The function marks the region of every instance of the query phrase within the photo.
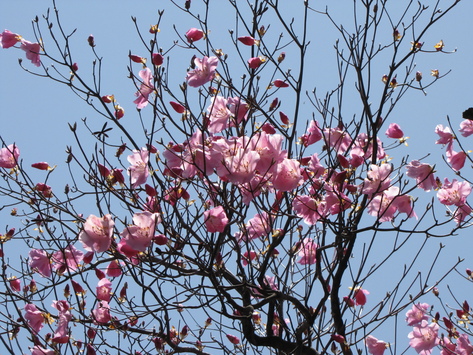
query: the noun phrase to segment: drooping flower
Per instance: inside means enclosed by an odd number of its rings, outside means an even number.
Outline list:
[[[105,273],[110,277],[118,277],[122,275],[122,270],[120,264],[121,263],[117,260],[114,260],[110,262],[110,263],[107,267]]]
[[[437,185],[435,177],[433,173],[435,169],[430,165],[425,163],[421,163],[421,162],[417,160],[412,160],[406,167],[407,171],[406,175],[412,178],[416,179],[417,186],[425,191],[429,191],[435,189]]]
[[[153,82],[153,74],[149,68],[145,68],[138,73],[142,81],[140,85],[139,91],[134,94],[138,98],[133,102],[137,105],[137,109],[142,109],[148,105],[148,99],[150,94],[154,91]]]
[[[359,287],[358,287],[354,290],[353,295],[353,297],[355,301],[355,304],[358,305],[364,306],[366,304],[367,300],[367,296],[369,293],[370,292],[366,290]]]
[[[132,165],[128,169],[128,173],[130,177],[132,188],[136,188],[136,187],[145,183],[148,177],[149,173],[148,167],[149,153],[146,148],[142,148],[140,151],[134,150],[132,154],[127,157],[128,162]]]
[[[32,249],[29,253],[29,257],[30,261],[29,262],[30,268],[37,271],[43,276],[47,277],[51,276],[51,263],[50,259],[47,254],[44,250]]]
[[[313,264],[316,262],[316,253],[318,246],[313,240],[309,238],[305,238],[301,243],[301,248],[298,254],[299,258],[298,263],[302,265]]]
[[[86,220],[84,224],[83,229],[79,235],[78,238],[82,243],[85,250],[98,253],[106,251],[110,247],[112,239],[114,226],[114,221],[109,213],[101,218],[94,215],[90,215]]]
[[[59,301],[53,301],[52,306],[58,310],[59,312],[57,321],[58,325],[56,330],[52,338],[52,341],[63,344],[69,342],[69,331],[68,326],[69,322],[72,318],[72,315],[70,311],[70,306],[68,302],[64,300]]]
[[[5,49],[12,47],[22,39],[21,36],[8,30],[4,30],[0,35],[0,46]]]
[[[36,306],[33,304],[27,304],[24,308],[25,312],[25,316],[24,316],[27,321],[29,326],[35,333],[39,333],[39,332],[42,328],[44,324],[44,319],[42,312],[38,310]]]
[[[453,142],[452,142],[448,144],[446,151],[447,162],[449,163],[453,170],[457,171],[461,170],[464,166],[466,160],[467,154],[462,150],[458,152],[454,151],[453,148]]]
[[[222,206],[218,206],[214,208],[204,212],[204,218],[206,227],[208,232],[212,233],[219,232],[223,232],[228,223],[228,219],[225,212],[224,208]]]
[[[26,40],[22,39],[20,48],[26,52],[26,58],[31,61],[32,64],[38,67],[41,65],[40,54],[41,47],[39,43],[33,43]]]
[[[379,340],[373,336],[372,335],[368,335],[365,339],[365,343],[367,347],[369,353],[373,355],[383,355],[388,345],[386,342]]]
[[[12,144],[8,146],[0,149],[0,167],[3,168],[11,169],[17,166],[18,160],[20,153],[19,149],[18,148],[15,144]]]
[[[439,344],[440,340],[438,336],[439,325],[437,323],[433,323],[429,324],[425,320],[420,323],[414,326],[413,331],[408,334],[408,338],[410,339],[409,345],[416,350],[417,353],[421,355],[429,355],[432,353],[432,349]]]
[[[436,142],[436,144],[441,144],[445,145],[452,142],[455,137],[449,127],[445,127],[442,125],[437,125],[435,129],[435,133],[439,136],[439,138]]]
[[[460,123],[460,127],[459,131],[463,137],[467,137],[473,134],[473,120],[469,119],[465,119]]]
[[[322,139],[322,132],[318,126],[318,122],[312,119],[308,126],[307,133],[301,136],[300,139],[301,143],[306,147],[319,141]]]
[[[194,87],[198,87],[214,79],[218,62],[218,58],[214,56],[210,57],[205,56],[201,59],[199,58],[195,58],[194,63],[196,68],[188,72],[186,79],[189,86]]]

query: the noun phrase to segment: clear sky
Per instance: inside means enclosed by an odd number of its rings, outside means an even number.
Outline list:
[[[421,91],[411,91],[399,104],[391,117],[393,122],[399,123],[409,138],[406,152],[413,160],[431,153],[433,158],[425,161],[437,164],[442,176],[454,177],[439,158],[441,148],[435,145],[434,127],[438,124],[446,124],[446,115],[450,116],[455,128],[461,121],[461,112],[473,105],[472,85],[473,79],[472,61],[473,55],[473,40],[471,22],[473,11],[473,1],[463,0],[460,5],[430,31],[424,41],[429,50],[440,40],[445,41],[445,51],[457,49],[455,54],[431,54],[419,57],[418,68],[427,79],[431,69],[437,69],[442,73],[452,70],[449,75],[427,90],[427,97]],[[57,5],[65,31],[77,30],[74,36],[72,52],[81,73],[91,69],[92,54],[86,40],[90,33],[95,36],[98,54],[104,57],[104,87],[117,96],[120,103],[127,111],[126,120],[138,119],[133,104],[135,89],[127,77],[128,53],[140,54],[141,45],[130,16],[135,16],[141,29],[146,32],[150,25],[156,22],[158,9],[166,9],[160,35],[170,44],[177,37],[173,25],[181,35],[198,24],[189,19],[180,17],[167,0],[153,1],[92,1],[88,0],[74,1],[57,0]],[[9,143],[15,142],[21,149],[25,165],[40,161],[46,161],[53,165],[65,162],[65,146],[73,144],[67,122],[78,122],[86,116],[91,122],[101,119],[66,87],[46,79],[29,75],[18,66],[17,59],[24,56],[22,51],[12,49],[0,51],[0,135]],[[308,91],[315,86],[320,90],[326,90],[334,86],[333,71],[334,54],[332,45],[336,36],[327,21],[321,21],[314,36],[313,45],[314,56],[313,71],[306,80]],[[0,31],[6,28],[34,42],[31,20],[37,15],[41,17],[51,5],[51,1],[41,0],[3,1],[0,13]],[[442,260],[446,269],[458,256],[469,258],[462,268],[473,267],[471,252],[471,230],[459,231],[459,236],[437,241],[447,245],[445,256]],[[329,8],[341,21],[351,23],[351,1],[346,0],[329,1]],[[215,8],[215,24],[211,34],[224,44],[228,37],[227,19]],[[176,87],[183,80],[191,55],[180,58],[172,57],[183,68],[180,72],[172,73],[176,79]],[[294,12],[293,6],[294,0],[282,0],[289,14]],[[388,69],[381,64],[377,68],[381,82],[381,77]],[[465,146],[468,150],[473,147],[472,140],[463,139]],[[399,11],[410,1],[398,0]],[[28,69],[36,69],[25,59],[22,64]],[[400,162],[401,156],[395,156],[393,162]],[[473,177],[471,173],[465,168],[466,175]],[[315,6],[319,1],[311,1]],[[350,97],[345,105],[350,105]],[[452,1],[443,1],[446,5]]]

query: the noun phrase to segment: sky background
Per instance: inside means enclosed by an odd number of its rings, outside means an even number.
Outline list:
[[[173,24],[180,34],[197,25],[196,21],[186,17],[174,10],[169,1],[93,1],[83,0],[75,2],[58,0],[57,5],[65,32],[78,28],[72,40],[72,54],[79,67],[80,73],[91,71],[93,56],[86,40],[90,33],[94,35],[99,56],[104,56],[103,90],[114,94],[126,111],[125,122],[132,130],[137,115],[133,104],[135,89],[127,77],[128,53],[141,54],[141,45],[131,18],[135,16],[142,31],[146,33],[150,25],[156,22],[158,9],[165,9],[160,35],[164,45],[170,46],[177,37]],[[432,154],[426,162],[437,164],[440,177],[454,178],[440,158],[441,147],[435,145],[436,136],[434,130],[437,124],[445,124],[448,114],[456,128],[461,121],[461,112],[473,105],[471,86],[473,79],[472,61],[473,55],[473,40],[471,24],[473,1],[463,0],[459,6],[433,27],[424,39],[426,47],[430,49],[441,39],[445,42],[445,51],[458,50],[453,54],[432,54],[419,56],[418,67],[428,81],[430,69],[438,69],[442,74],[452,69],[449,75],[427,90],[427,97],[420,91],[410,91],[397,107],[390,120],[399,123],[409,138],[405,153],[413,160]],[[63,164],[66,158],[65,147],[73,144],[72,135],[68,128],[68,122],[78,122],[85,117],[93,124],[102,125],[102,118],[89,108],[66,87],[46,79],[30,75],[19,67],[17,59],[24,56],[23,51],[12,49],[0,51],[0,134],[7,143],[15,142],[20,148],[25,167],[37,161],[48,161],[50,165]],[[315,86],[320,93],[332,88],[335,82],[333,43],[338,36],[326,19],[319,17],[320,23],[314,24],[312,44],[313,62],[305,80],[308,91]],[[7,29],[20,34],[26,39],[34,41],[31,21],[37,14],[40,18],[52,4],[48,0],[20,0],[3,2],[0,13],[0,30]],[[432,253],[440,242],[446,245],[445,252],[440,262],[446,269],[459,257],[469,258],[460,269],[473,268],[471,230],[459,231],[459,236],[432,242]],[[224,46],[229,37],[228,30],[233,22],[222,16],[217,0],[212,14],[212,36]],[[351,25],[352,0],[336,0],[328,2],[329,8],[338,22]],[[176,87],[185,79],[185,72],[192,54],[172,57],[173,65],[181,70],[172,73]],[[282,0],[288,18],[297,15],[293,0]],[[388,71],[383,62],[376,67],[380,78]],[[401,11],[408,1],[400,0],[393,11]],[[397,150],[393,160],[393,164],[400,163],[402,150]],[[467,150],[473,147],[472,140],[464,139],[463,143]],[[28,69],[37,70],[25,59],[22,64]],[[310,105],[305,105],[309,120],[312,111]],[[452,279],[452,287],[458,286],[456,279]],[[344,104],[350,107],[351,97]],[[473,176],[465,167],[466,176]],[[472,287],[464,282],[461,287]],[[359,104],[354,96],[353,104]],[[442,1],[446,5],[452,1]],[[425,198],[432,198],[433,193]]]

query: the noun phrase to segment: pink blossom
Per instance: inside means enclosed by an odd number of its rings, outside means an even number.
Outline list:
[[[316,253],[318,246],[313,240],[309,238],[305,238],[302,242],[301,249],[298,254],[298,255],[301,259],[298,260],[298,263],[302,265],[313,264],[316,262]]]
[[[58,319],[57,321],[58,325],[56,330],[53,336],[52,341],[59,343],[67,343],[69,340],[69,335],[68,322],[72,319],[72,315],[70,312],[70,306],[68,302],[64,300],[60,301],[53,301],[52,306],[59,311]]]
[[[429,191],[437,188],[437,185],[435,177],[433,173],[434,169],[430,164],[422,163],[417,160],[412,160],[406,167],[407,171],[406,175],[412,178],[416,179],[417,186],[425,190],[425,191]]]
[[[473,347],[471,344],[467,334],[461,334],[459,338],[457,339],[456,354],[461,355],[469,355],[473,354]]]
[[[95,252],[103,252],[109,249],[112,239],[114,228],[114,222],[110,214],[108,214],[101,218],[91,215],[87,218],[84,224],[83,229],[79,235],[78,239],[82,242],[83,248],[88,251]]]
[[[448,205],[448,206],[452,205],[461,206],[465,204],[468,196],[472,190],[471,186],[467,181],[459,182],[455,179],[451,182],[446,178],[445,181],[441,189],[437,192],[437,196],[441,204]]]
[[[422,321],[426,321],[430,318],[427,314],[427,313],[430,307],[427,303],[418,303],[413,305],[411,310],[409,310],[406,314],[406,321],[409,326],[419,325]]]
[[[367,295],[370,293],[366,290],[359,287],[355,289],[353,293],[353,297],[355,301],[355,304],[358,305],[364,306],[366,304],[367,300]]]
[[[368,335],[365,339],[365,343],[368,349],[368,353],[369,353],[373,355],[383,355],[388,345],[386,342],[379,340],[373,336],[372,335]]]
[[[460,124],[460,129],[459,131],[463,137],[467,137],[473,134],[473,120],[468,119],[464,119]]]
[[[57,353],[53,350],[49,350],[42,347],[38,345],[36,345],[32,348],[31,349],[31,355],[54,355]]]
[[[139,97],[133,102],[137,105],[137,109],[141,109],[148,105],[148,98],[150,94],[154,91],[153,82],[153,74],[149,68],[145,68],[139,72],[139,75],[142,80],[139,91],[135,93],[135,97]]]
[[[55,263],[53,267],[56,270],[60,273],[64,273],[67,269],[73,271],[77,269],[82,261],[84,256],[83,252],[78,250],[71,244],[61,250],[57,251],[53,254],[52,259]]]
[[[253,69],[257,69],[264,61],[261,57],[254,57],[249,59],[248,60],[249,68]]]
[[[250,36],[242,36],[237,38],[238,40],[239,41],[245,45],[249,46],[256,45],[254,44],[259,45],[259,41]]]
[[[240,339],[236,336],[228,334],[227,333],[227,338],[232,344],[237,345],[240,343]]]
[[[212,233],[219,232],[224,232],[225,228],[228,223],[228,219],[225,212],[224,208],[222,206],[218,206],[212,209],[211,209],[204,212],[204,218],[206,227],[208,232]]]
[[[229,127],[229,120],[231,115],[231,111],[227,107],[227,100],[221,96],[216,96],[211,99],[212,103],[207,109],[209,113],[209,118],[208,131],[211,133],[218,133],[225,129]]]
[[[413,208],[411,199],[409,195],[400,195],[400,189],[396,186],[391,186],[390,188],[375,196],[368,205],[368,213],[373,216],[377,217],[379,222],[391,221],[393,219],[396,212],[407,214],[409,218],[416,217],[416,215]]]
[[[240,233],[237,233],[237,239],[240,241],[246,241],[250,239],[255,239],[263,237],[267,235],[271,230],[269,215],[265,212],[256,214],[252,219],[251,218],[245,226],[244,231]]]
[[[337,127],[338,128],[326,128],[323,132],[324,139],[326,144],[331,148],[335,149],[337,153],[345,153],[352,142],[350,135],[345,131]]]
[[[51,276],[51,263],[50,259],[47,254],[44,250],[32,249],[29,253],[29,257],[30,261],[29,262],[30,268],[37,271],[43,276],[47,277]]]
[[[153,53],[152,56],[152,64],[156,66],[160,66],[162,65],[164,61],[164,57],[159,53]]]
[[[254,175],[260,157],[257,152],[242,148],[238,148],[235,154],[224,158],[223,163],[217,167],[217,173],[219,177],[227,180],[236,185],[242,184],[250,182]]]
[[[0,35],[0,46],[4,48],[5,49],[9,48],[13,46],[18,42],[21,41],[21,36],[8,30],[4,30]]]
[[[418,354],[423,355],[429,355],[432,353],[432,349],[440,343],[438,336],[439,325],[435,323],[428,324],[425,320],[419,324],[415,325],[412,332],[409,333],[408,337],[410,340],[409,345],[416,350]]]
[[[449,163],[453,170],[457,171],[461,170],[464,166],[466,160],[467,154],[463,151],[457,152],[453,150],[453,142],[452,142],[447,145],[446,154],[447,158],[447,162]]]
[[[189,86],[194,87],[198,87],[214,79],[218,62],[218,58],[213,56],[209,57],[204,56],[202,59],[198,58],[195,58],[194,63],[196,68],[188,72],[186,79]]]
[[[39,332],[42,328],[44,325],[44,318],[42,312],[38,310],[36,306],[33,304],[27,304],[24,308],[25,312],[25,316],[24,316],[28,323],[28,325],[35,333],[39,333]]]
[[[443,127],[443,125],[437,125],[435,129],[435,133],[440,136],[439,137],[439,138],[436,142],[436,144],[443,144],[443,145],[451,143],[455,137],[454,136],[450,128],[448,127]]]
[[[169,102],[172,107],[176,112],[181,114],[185,112],[185,107],[179,103],[172,101]]]
[[[300,163],[293,159],[285,159],[277,164],[275,172],[271,179],[273,186],[276,190],[285,191],[290,191],[296,189],[303,178],[300,172]]]
[[[38,67],[40,66],[41,62],[40,58],[40,54],[41,47],[39,43],[33,43],[26,40],[22,39],[20,48],[26,52],[26,58],[31,61],[32,64]]]
[[[187,39],[187,41],[191,43],[199,40],[203,38],[204,36],[204,32],[200,29],[194,28],[192,28],[188,30],[185,35]]]
[[[264,281],[265,279],[265,284],[271,288],[272,290],[276,291],[278,290],[278,286],[276,281],[276,277],[272,276],[266,275]]]
[[[106,278],[102,278],[101,281],[100,279],[96,288],[96,296],[98,300],[107,301],[105,302],[110,302],[111,298],[112,287],[112,283]]]
[[[238,97],[230,97],[227,101],[228,107],[232,115],[234,121],[238,124],[247,119],[247,113],[249,109],[249,108],[248,104],[247,104]]]
[[[16,167],[17,165],[20,152],[18,148],[15,144],[12,144],[8,146],[0,149],[0,167],[10,169]]]
[[[15,292],[20,292],[21,290],[21,280],[15,277],[9,279],[10,288]]]
[[[110,308],[108,302],[104,301],[100,301],[96,309],[93,310],[92,313],[94,320],[99,324],[105,324],[111,321]]]
[[[243,255],[241,260],[243,266],[246,266],[258,257],[258,255],[255,251],[251,250],[252,251],[246,251]]]
[[[306,195],[297,195],[294,199],[292,204],[294,210],[298,217],[303,218],[305,223],[309,225],[314,225],[318,221],[326,217],[327,213],[326,211],[327,207],[325,201]]]
[[[392,165],[384,163],[379,166],[372,164],[371,169],[368,173],[364,181],[362,189],[362,193],[367,194],[374,194],[379,193],[389,188],[391,183],[390,175],[392,171]]]
[[[123,238],[120,242],[119,246],[125,245],[138,252],[144,252],[151,244],[153,240],[157,224],[161,222],[159,214],[155,213],[154,214],[148,211],[134,214],[133,219],[134,225],[127,226],[120,235]]]
[[[443,340],[440,341],[440,345],[442,348],[441,352],[440,350],[440,355],[451,355],[458,354],[455,352],[456,346],[457,345],[453,343],[446,337],[444,337]]]
[[[39,162],[37,163],[33,163],[31,166],[34,168],[41,170],[49,170],[50,168],[49,164],[46,162]]]
[[[132,165],[128,169],[128,173],[130,176],[130,180],[133,188],[137,188],[136,187],[145,183],[148,177],[149,173],[148,167],[149,153],[145,147],[140,150],[142,151],[134,150],[132,154],[127,157],[128,162]]]
[[[472,210],[472,208],[466,204],[460,206],[454,211],[453,216],[458,225],[462,223],[465,219],[467,217],[471,214]]]
[[[114,260],[110,262],[105,271],[108,277],[117,277],[121,276],[122,272],[121,265],[120,267],[120,263],[118,260]]]
[[[307,133],[300,137],[300,140],[302,144],[306,147],[319,141],[322,139],[322,132],[318,126],[318,122],[312,119],[308,126]]]
[[[391,123],[388,128],[385,134],[390,138],[399,139],[403,138],[404,134],[399,125],[395,123]]]
[[[284,81],[280,79],[276,79],[273,83],[274,86],[278,88],[284,88],[289,87],[289,84]]]

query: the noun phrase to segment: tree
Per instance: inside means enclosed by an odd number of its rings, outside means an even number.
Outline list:
[[[298,18],[290,20],[277,0],[259,0],[251,4],[230,0],[224,5],[234,22],[224,42],[213,34],[210,0],[198,4],[189,0],[174,4],[189,22],[184,32],[176,23],[173,44],[163,45],[171,32],[158,31],[166,12],[162,10],[147,33],[133,17],[143,50],[129,54],[129,77],[136,89],[134,105],[104,88],[100,47],[91,34],[84,42],[94,56],[91,73],[82,73],[87,66],[74,60],[73,33],[65,30],[55,4],[42,20],[33,21],[34,42],[6,30],[1,34],[2,46],[22,48],[31,63],[20,63],[23,69],[65,85],[95,111],[96,119],[68,124],[75,143],[67,147],[68,180],[49,185],[60,168],[41,162],[25,167],[17,145],[3,136],[0,154],[2,207],[15,217],[2,237],[2,344],[12,355],[31,347],[32,354],[77,353],[167,353],[226,354],[245,353],[310,354],[367,352],[381,355],[387,347],[395,354],[408,347],[406,334],[381,341],[374,337],[380,328],[396,325],[398,315],[412,308],[407,323],[414,328],[409,346],[428,354],[434,346],[449,347],[438,334],[438,323],[427,324],[430,307],[419,306],[420,298],[433,290],[444,277],[432,281],[431,273],[442,248],[428,260],[421,274],[413,269],[432,237],[446,237],[469,224],[471,211],[466,199],[472,188],[467,181],[436,179],[434,166],[419,159],[410,161],[403,151],[406,136],[390,117],[408,91],[424,91],[444,76],[434,69],[429,79],[416,69],[415,61],[422,56],[446,53],[443,42],[423,43],[427,32],[460,2],[446,0],[445,9],[408,1],[399,15],[386,1],[353,1],[353,32],[342,26],[328,10],[317,10],[307,1],[297,3]],[[338,84],[321,96],[305,79],[311,64],[311,23],[316,19],[329,21],[340,35],[335,45]],[[447,146],[445,159],[454,172],[460,172],[467,157],[464,149],[455,152],[452,129],[438,126],[439,143]],[[397,277],[385,281],[382,299],[369,299],[369,281],[392,263],[405,264]],[[439,199],[420,207],[415,197],[436,190]],[[357,95],[358,106],[346,108],[346,95]],[[412,239],[425,238],[408,260]],[[28,253],[17,258],[13,250],[21,242]],[[384,77],[374,74],[379,61],[386,66]],[[176,58],[184,56],[190,61],[187,71]],[[401,155],[401,162],[389,162],[388,155]],[[310,102],[312,114],[308,115],[304,101]],[[447,205],[452,214],[440,218]],[[33,169],[45,171],[40,180]],[[472,130],[467,119],[463,132]],[[454,334],[446,319],[442,325]],[[463,315],[471,312],[464,304]],[[459,264],[453,263],[446,275]]]

